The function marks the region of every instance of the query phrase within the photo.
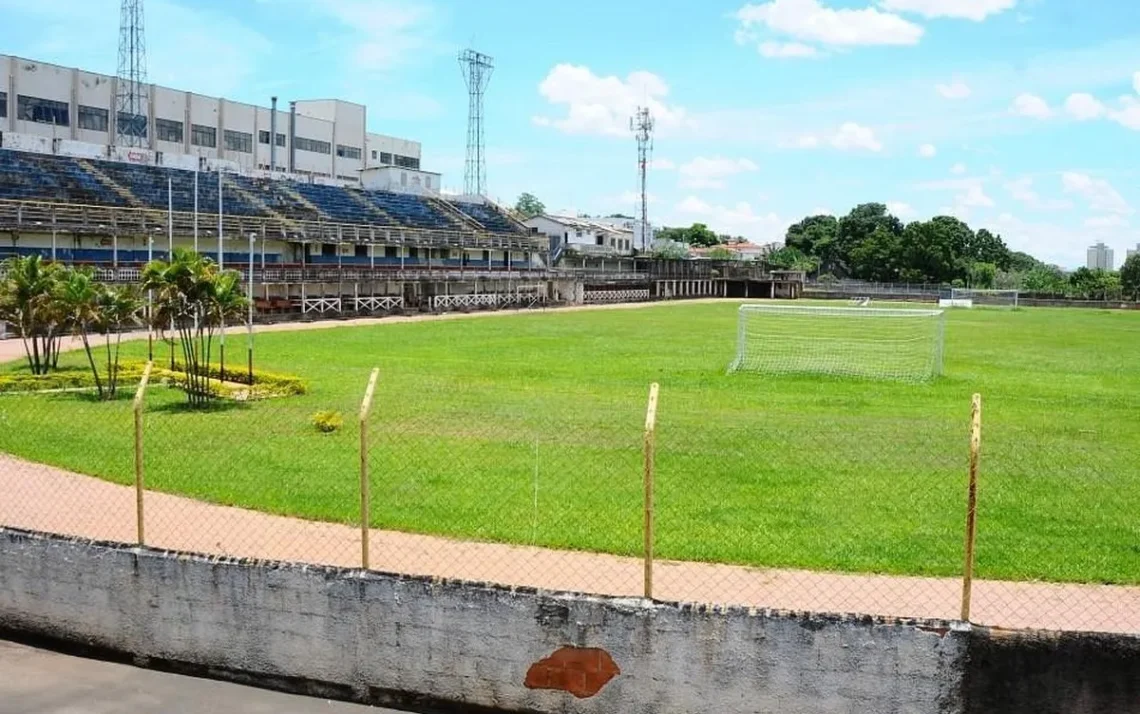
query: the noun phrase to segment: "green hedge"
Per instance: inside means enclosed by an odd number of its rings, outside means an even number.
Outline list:
[[[90,370],[75,368],[69,368],[42,375],[19,373],[0,375],[0,393],[34,392],[75,389],[96,389],[95,380]],[[144,367],[122,363],[119,370],[119,379],[120,385],[138,380],[141,376]]]
[[[246,370],[227,370],[225,383],[215,381],[210,384],[211,389],[223,398],[236,399],[261,399],[275,397],[301,395],[307,393],[307,384],[298,377],[254,370],[252,390],[248,388],[249,376]],[[90,369],[68,368],[45,375],[18,374],[0,375],[0,393],[36,392],[73,389],[94,389],[96,385]],[[181,365],[176,362],[174,372],[156,361],[152,374],[152,381],[168,383],[180,387],[187,381]],[[119,376],[120,386],[137,383],[145,368],[145,361],[125,360],[120,363]],[[210,378],[217,381],[221,375],[218,365],[211,365]]]

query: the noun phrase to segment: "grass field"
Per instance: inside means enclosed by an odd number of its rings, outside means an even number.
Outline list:
[[[148,485],[158,490],[311,519],[352,522],[358,511],[355,415],[371,367],[383,370],[373,421],[373,526],[488,540],[636,554],[641,544],[641,434],[648,383],[660,382],[657,490],[657,554],[669,558],[863,572],[952,575],[961,571],[970,395],[980,391],[985,398],[979,516],[978,573],[988,578],[1140,583],[1140,313],[1051,309],[953,311],[948,315],[944,377],[927,385],[804,377],[725,373],[734,353],[736,304],[661,305],[634,310],[565,312],[259,335],[258,367],[303,376],[312,385],[309,395],[201,413],[187,412],[176,390],[152,389],[147,416]],[[125,483],[133,478],[130,402],[102,404],[80,395],[0,396],[0,451]],[[345,431],[321,436],[307,421],[321,408],[345,413]],[[244,339],[231,340],[231,359],[244,360]],[[126,348],[132,358],[145,356],[145,342]]]

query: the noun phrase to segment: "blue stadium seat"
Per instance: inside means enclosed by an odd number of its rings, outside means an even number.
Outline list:
[[[500,233],[518,233],[522,232],[519,227],[505,216],[493,205],[454,201],[450,204],[459,211],[472,218],[478,222],[491,232]]]
[[[0,199],[61,201],[91,205],[127,206],[128,202],[89,172],[75,159],[70,157],[22,152],[0,149]]]

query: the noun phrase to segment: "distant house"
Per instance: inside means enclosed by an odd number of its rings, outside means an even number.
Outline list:
[[[562,250],[570,250],[587,255],[601,255],[624,256],[632,255],[635,247],[635,235],[634,231],[619,224],[611,224],[588,218],[545,214],[528,219],[524,224],[551,238],[552,253]]]
[[[689,256],[695,258],[707,258],[711,254],[726,251],[732,254],[732,259],[746,261],[760,260],[768,255],[778,248],[777,244],[772,243],[766,244],[759,244],[743,241],[744,242],[728,243],[710,247],[696,246],[689,248]]]

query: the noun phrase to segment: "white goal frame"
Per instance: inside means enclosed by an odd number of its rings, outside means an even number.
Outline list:
[[[951,299],[955,301],[964,300],[970,300],[973,307],[995,307],[1015,309],[1019,307],[1019,290],[951,288]],[[1008,303],[994,302],[1003,299],[1008,300]]]
[[[729,372],[748,371],[772,374],[816,374],[916,382],[928,381],[942,374],[945,325],[944,310],[891,308],[749,304],[741,305],[738,314],[737,351]]]

